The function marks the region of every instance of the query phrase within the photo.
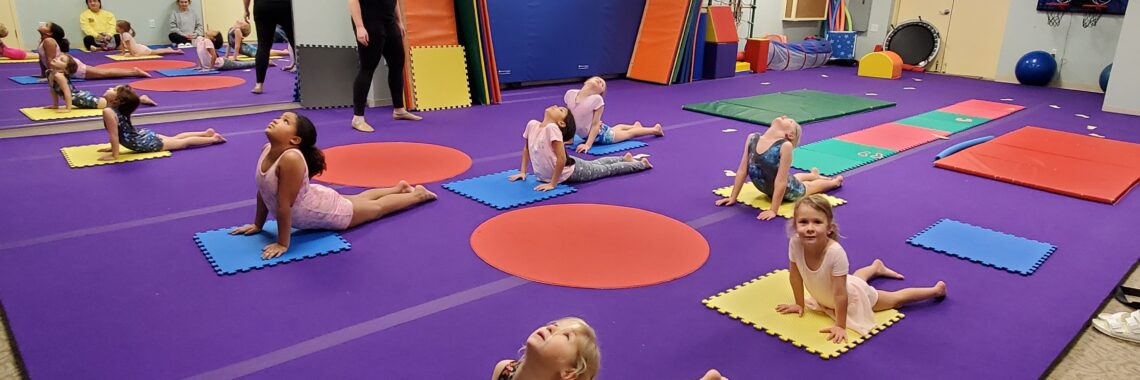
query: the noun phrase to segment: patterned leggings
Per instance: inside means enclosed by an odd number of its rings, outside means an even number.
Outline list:
[[[577,159],[574,165],[574,170],[566,182],[586,182],[612,176],[628,174],[643,171],[649,167],[640,161],[627,162],[621,157],[604,157],[592,161]]]
[[[72,107],[80,109],[98,109],[99,97],[94,96],[91,92],[83,90],[72,90]]]
[[[216,69],[222,71],[226,70],[247,69],[255,68],[256,62],[254,61],[238,61],[230,59],[224,59],[222,65]]]

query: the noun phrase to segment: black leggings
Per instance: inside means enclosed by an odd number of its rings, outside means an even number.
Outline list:
[[[83,41],[85,46],[88,51],[94,51],[93,47],[97,46],[96,43],[95,37],[91,36],[85,36]],[[113,38],[116,47],[121,45],[121,38],[119,34],[114,34]]]
[[[257,47],[257,52],[255,58],[255,65],[257,83],[261,84],[264,82],[270,59],[270,54],[275,36],[276,27],[280,25],[284,31],[291,47],[294,47],[294,28],[291,1],[280,1],[258,0],[254,2],[253,14],[256,25]]]
[[[398,25],[392,24],[385,27],[365,25],[369,35],[369,46],[362,46],[358,40],[359,68],[354,83],[353,92],[354,116],[363,116],[367,97],[375,71],[383,56],[388,66],[388,83],[392,98],[394,108],[404,108],[403,89],[405,56],[401,33]]]
[[[184,36],[180,34],[171,32],[169,35],[169,38],[172,43],[177,44],[191,43],[192,41]]]

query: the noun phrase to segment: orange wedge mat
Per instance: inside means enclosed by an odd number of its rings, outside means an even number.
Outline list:
[[[627,73],[629,78],[667,85],[671,79],[671,73],[677,52],[678,44],[690,4],[689,0],[647,0]]]

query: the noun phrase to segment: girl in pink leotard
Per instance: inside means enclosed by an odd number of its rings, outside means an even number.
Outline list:
[[[265,131],[269,143],[265,145],[258,163],[256,178],[258,190],[255,223],[235,228],[229,233],[251,235],[260,232],[271,210],[277,218],[278,230],[278,241],[263,247],[262,259],[276,258],[288,250],[291,228],[341,230],[351,228],[403,209],[435,199],[437,195],[418,185],[413,187],[403,180],[396,187],[370,189],[354,195],[342,195],[330,188],[321,185],[309,183],[309,179],[325,170],[324,154],[315,146],[317,135],[315,125],[307,118],[294,112],[286,112],[269,124]]]

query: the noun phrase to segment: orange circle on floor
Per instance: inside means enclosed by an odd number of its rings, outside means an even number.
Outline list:
[[[244,79],[236,77],[220,75],[204,75],[202,76],[168,77],[160,78],[153,78],[132,82],[130,86],[137,90],[160,91],[170,92],[191,91],[198,91],[219,89],[237,86],[246,83]]]
[[[471,245],[476,254],[488,264],[507,273],[533,281],[547,284],[583,288],[605,289],[641,287],[667,282],[692,273],[707,260],[710,248],[703,236],[690,226],[669,217],[640,209],[602,204],[563,204],[527,208],[504,213],[483,223],[471,234]],[[639,231],[641,236],[631,236],[631,231]],[[650,230],[653,237],[646,237]]]
[[[122,69],[131,69],[136,67],[145,71],[181,69],[195,67],[194,63],[188,61],[172,60],[159,60],[147,60],[125,61],[102,64],[95,67],[103,69],[113,68]]]
[[[471,167],[472,161],[468,155],[453,148],[431,144],[404,142],[379,142],[339,146],[323,149],[326,161],[326,170],[314,178],[323,182],[358,187],[391,187],[403,179],[411,184],[423,184],[444,180],[461,174]]]

